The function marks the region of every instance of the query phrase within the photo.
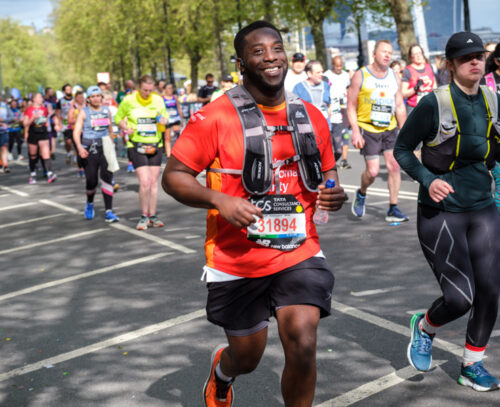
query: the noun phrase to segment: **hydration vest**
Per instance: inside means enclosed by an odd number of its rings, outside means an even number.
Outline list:
[[[263,195],[271,190],[273,183],[273,170],[277,169],[275,177],[276,191],[279,191],[279,167],[297,161],[303,183],[309,191],[316,192],[319,184],[323,181],[323,175],[321,169],[321,158],[309,116],[303,103],[295,94],[286,92],[287,117],[289,126],[267,126],[264,116],[253,98],[243,86],[237,86],[226,92],[238,114],[242,125],[244,140],[244,162],[242,170],[220,169],[210,169],[210,171],[237,174],[241,174],[244,189],[251,194]],[[293,157],[273,163],[271,139],[276,131],[287,131],[291,132],[295,153]]]
[[[496,92],[497,91],[496,86],[496,84],[493,72],[491,72],[485,75],[485,77],[486,85],[494,92]]]
[[[439,128],[437,133],[431,141],[425,142],[422,147],[422,163],[432,171],[438,174],[443,174],[452,171],[460,154],[460,144],[461,132],[459,122],[451,95],[450,89],[450,85],[445,85],[438,88],[433,91],[437,98],[439,117]],[[500,124],[498,120],[498,103],[496,94],[485,85],[481,85],[480,89],[485,101],[488,116],[487,118],[488,122],[487,139],[488,147],[487,152],[484,158],[488,169],[494,168],[495,160],[495,138],[498,138],[500,133]]]

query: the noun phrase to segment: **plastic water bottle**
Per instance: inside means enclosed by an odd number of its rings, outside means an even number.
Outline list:
[[[314,224],[318,225],[322,224],[326,224],[328,221],[328,211],[321,209],[317,209],[315,213],[314,212],[313,220]],[[327,188],[331,188],[335,187],[336,184],[334,179],[328,179],[325,186]]]

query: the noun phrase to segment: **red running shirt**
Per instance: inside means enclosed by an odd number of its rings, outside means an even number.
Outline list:
[[[296,249],[288,252],[267,248],[250,241],[246,237],[246,228],[239,229],[222,218],[217,210],[209,210],[207,216],[207,231],[205,245],[206,265],[229,274],[244,277],[259,277],[273,274],[313,256],[320,251],[319,239],[312,220],[317,194],[307,190],[301,181],[297,162],[281,167],[280,174],[280,188],[282,194],[292,194],[300,201],[305,210],[306,220],[307,240]],[[177,159],[190,168],[198,172],[208,168],[242,169],[244,154],[244,144],[242,127],[237,113],[226,94],[213,102],[206,105],[192,117],[174,147],[172,153]],[[332,169],[335,164],[332,148],[329,128],[327,122],[319,110],[309,103],[304,102],[312,123],[321,155],[323,172]],[[207,172],[207,187],[235,197],[249,198],[249,194],[243,187],[240,175]],[[273,160],[283,160],[295,155],[291,134],[287,132],[277,132],[272,139]],[[268,126],[287,125],[286,104],[275,107],[267,107],[259,106],[263,112]],[[274,187],[270,194],[275,194]]]

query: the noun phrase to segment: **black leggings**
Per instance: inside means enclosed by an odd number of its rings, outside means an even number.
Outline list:
[[[443,295],[434,302],[428,311],[428,316],[431,323],[438,326],[443,325],[460,317],[471,310],[467,327],[466,342],[475,347],[486,347],[496,320],[500,287],[500,219],[494,205],[477,211],[456,213],[446,212],[424,205],[419,205],[418,210],[417,225],[418,235],[423,252],[433,271],[440,285]]]
[[[83,146],[90,152],[87,158],[80,160],[84,169],[86,178],[86,186],[87,200],[90,204],[93,202],[99,180],[98,173],[100,170],[101,188],[106,210],[112,209],[112,201],[114,193],[112,183],[113,174],[109,171],[107,169],[108,164],[103,152],[102,146],[98,146],[94,149]]]
[[[21,155],[22,147],[22,145],[24,141],[22,130],[18,130],[20,131],[10,132],[9,134],[9,138],[8,151],[11,152],[13,151],[14,144],[17,144],[17,151],[18,155]]]

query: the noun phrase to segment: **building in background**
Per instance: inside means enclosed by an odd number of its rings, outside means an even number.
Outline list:
[[[463,31],[463,11],[462,0],[429,0],[422,5],[428,42],[429,51],[443,51],[449,37],[454,33],[459,31]]]

